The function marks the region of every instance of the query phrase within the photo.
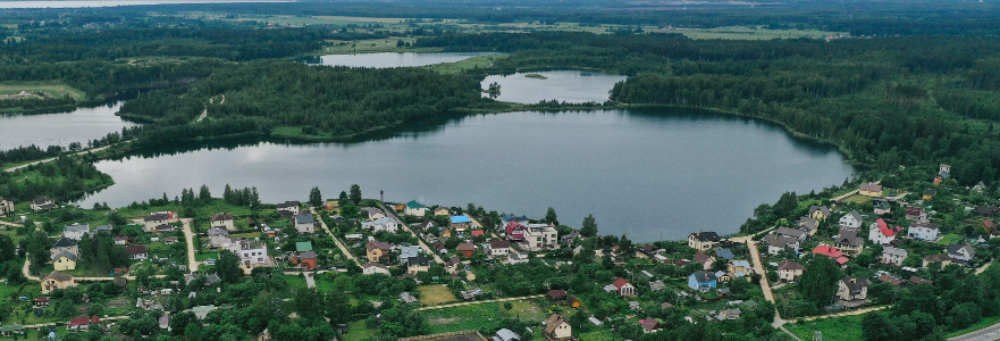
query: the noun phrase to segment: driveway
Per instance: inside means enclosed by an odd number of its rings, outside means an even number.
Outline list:
[[[1000,324],[995,324],[984,329],[956,337],[948,339],[948,340],[953,341],[985,341],[1000,340]]]

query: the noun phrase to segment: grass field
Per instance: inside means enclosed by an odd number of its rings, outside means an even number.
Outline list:
[[[853,341],[862,339],[861,321],[864,315],[856,315],[841,317],[820,319],[799,324],[790,324],[784,325],[788,330],[804,340],[810,340],[814,339],[814,331],[822,332],[823,340],[834,341]]]
[[[23,91],[33,92],[40,91],[55,97],[63,97],[68,95],[77,100],[84,99],[87,95],[82,91],[58,82],[42,81],[40,82],[4,82],[0,83],[0,95],[6,94],[19,93]]]
[[[485,69],[491,66],[496,60],[509,57],[507,55],[501,54],[499,55],[488,55],[472,57],[458,62],[450,63],[443,63],[426,66],[424,67],[443,74],[457,74],[463,71],[476,68]]]
[[[946,334],[946,338],[951,338],[982,329],[995,324],[1000,323],[1000,316],[994,316],[992,317],[985,317],[975,324],[969,327]]]
[[[946,234],[941,237],[941,238],[937,243],[937,244],[944,245],[949,245],[960,242],[963,238],[961,235],[953,234]]]
[[[431,326],[430,333],[439,333],[475,329],[493,329],[501,319],[508,317],[514,317],[533,325],[541,322],[548,318],[549,312],[532,304],[528,301],[511,301],[512,308],[509,312],[505,310],[502,303],[487,303],[424,311]]]
[[[333,45],[322,48],[322,54],[343,54],[364,53],[387,52],[431,52],[440,51],[440,49],[434,48],[416,48],[396,47],[399,40],[412,44],[417,38],[399,37],[389,37],[384,39],[363,40],[353,41],[329,40],[327,42]]]
[[[374,335],[373,331],[368,329],[365,325],[365,321],[361,320],[348,323],[348,334],[343,335],[344,341],[350,341],[365,340],[373,337]]]
[[[457,299],[451,291],[450,289],[442,285],[425,285],[417,287],[421,294],[419,301],[422,306],[431,306],[457,301]]]
[[[856,194],[843,199],[843,201],[848,202],[850,202],[858,204],[865,204],[870,202],[874,199],[873,198]]]

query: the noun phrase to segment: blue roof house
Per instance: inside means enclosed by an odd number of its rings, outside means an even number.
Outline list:
[[[716,275],[710,272],[704,271],[698,271],[689,275],[688,286],[693,290],[698,290],[704,292],[706,292],[712,289],[716,288],[717,283],[717,279]]]

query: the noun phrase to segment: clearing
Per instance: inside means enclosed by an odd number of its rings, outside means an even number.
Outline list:
[[[813,340],[816,332],[822,333],[823,340],[834,341],[853,341],[862,339],[861,321],[864,315],[854,315],[850,316],[831,318],[824,318],[806,322],[799,324],[790,324],[784,325],[788,330],[804,340]]]
[[[0,83],[0,95],[15,94],[23,91],[32,92],[41,92],[52,97],[59,97],[70,96],[75,100],[80,100],[86,98],[86,94],[82,91],[60,82],[52,81],[35,81],[31,82],[4,82]]]
[[[417,288],[421,294],[419,300],[421,306],[433,306],[457,301],[457,299],[449,288],[443,285],[422,285]]]

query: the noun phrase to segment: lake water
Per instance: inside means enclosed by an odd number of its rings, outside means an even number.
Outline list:
[[[542,219],[548,206],[554,207],[562,223],[579,227],[586,214],[594,213],[602,234],[627,234],[636,241],[686,238],[689,233],[701,230],[734,233],[760,203],[773,203],[785,191],[804,193],[842,182],[854,172],[833,147],[793,138],[777,126],[759,121],[688,110],[633,111],[611,110],[607,111],[546,113],[523,112],[441,119],[355,143],[290,144],[266,142],[232,143],[214,149],[197,147],[187,150],[157,151],[127,159],[100,161],[96,167],[112,176],[117,184],[82,201],[83,208],[103,201],[114,207],[161,196],[165,192],[173,198],[184,188],[196,188],[206,183],[218,197],[226,184],[241,188],[256,185],[263,201],[273,203],[288,200],[306,201],[310,188],[318,185],[327,199],[357,183],[368,198],[377,198],[379,190],[384,190],[387,201],[464,206],[471,202],[489,209]]]
[[[456,62],[476,56],[498,54],[490,52],[448,52],[418,53],[406,52],[404,53],[379,53],[357,54],[325,55],[318,58],[311,58],[307,60],[307,64],[314,65],[381,68],[402,67],[416,67],[436,64]]]
[[[51,1],[0,1],[0,8],[5,9],[47,8],[82,8],[148,5],[194,4],[225,3],[277,2],[291,2],[278,0],[274,1],[270,0],[259,1],[245,0],[208,0],[204,1],[194,0],[110,0],[106,1],[102,0],[92,0],[70,1],[53,0]]]
[[[580,103],[592,101],[602,103],[608,100],[610,91],[617,82],[625,80],[626,76],[612,75],[587,71],[548,71],[542,72],[519,73],[505,76],[497,75],[489,76],[484,79],[481,85],[483,89],[488,89],[490,84],[496,82],[501,86],[499,95],[495,100],[522,103],[533,104],[543,100],[551,100],[555,99],[561,102]],[[540,75],[546,79],[527,77],[527,75]],[[484,97],[490,95],[484,93]]]
[[[112,132],[120,132],[122,128],[136,125],[115,115],[123,103],[121,100],[93,107],[81,107],[66,113],[20,115],[0,115],[0,149],[4,150],[32,144],[44,148],[50,145],[66,146],[73,142],[80,142],[86,147],[86,141],[103,137]]]

